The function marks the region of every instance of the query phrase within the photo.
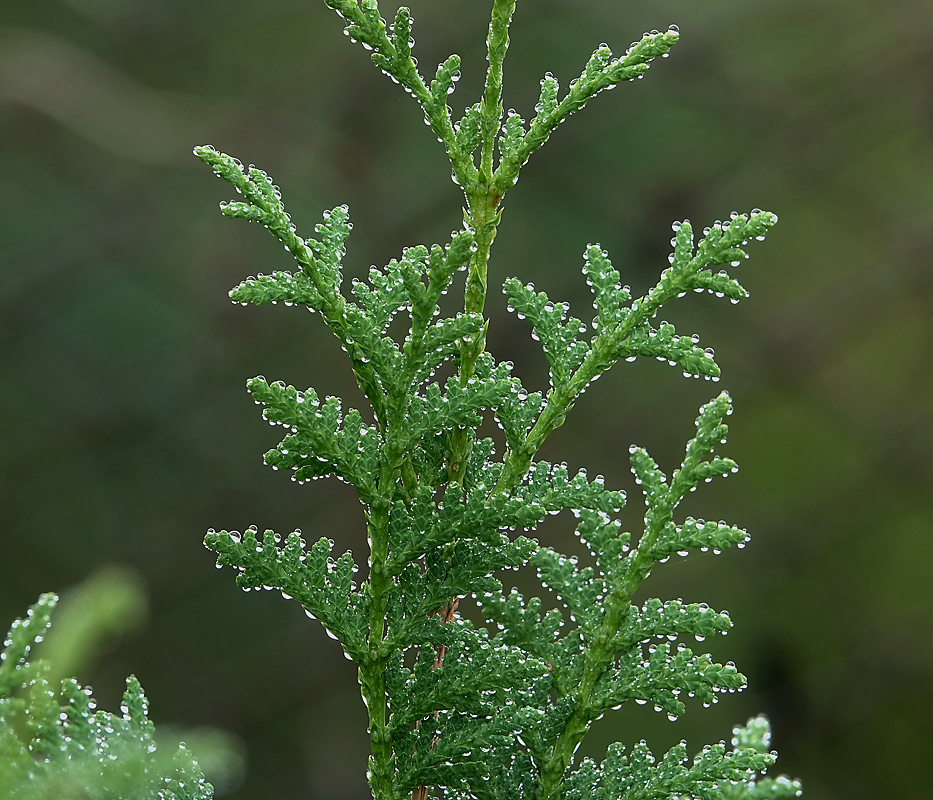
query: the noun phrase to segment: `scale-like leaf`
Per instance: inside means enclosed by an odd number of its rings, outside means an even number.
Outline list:
[[[341,404],[339,398],[329,397],[322,404],[313,388],[301,392],[280,382],[270,384],[260,377],[249,381],[248,386],[256,402],[265,405],[263,415],[270,423],[282,425],[291,431],[276,448],[266,453],[264,461],[275,469],[294,470],[294,479],[300,482],[333,474],[354,485],[365,495],[372,491],[372,477],[378,463],[379,436],[375,429],[364,424],[359,412],[353,408],[341,418]]]
[[[627,649],[636,644],[662,638],[673,640],[681,636],[692,635],[700,642],[716,633],[725,633],[732,627],[732,622],[727,613],[714,611],[708,605],[700,603],[685,604],[680,599],[664,602],[652,597],[639,609],[633,609],[614,641],[614,649],[619,650]]]
[[[280,537],[271,530],[265,531],[260,545],[257,536],[258,530],[252,526],[243,533],[209,530],[205,538],[205,545],[217,554],[217,563],[222,566],[234,566],[238,571],[237,584],[245,589],[277,589],[289,598],[297,600],[309,615],[321,621],[329,633],[340,641],[345,650],[357,660],[361,659],[365,646],[367,599],[356,590],[352,576],[357,570],[351,553],[347,552],[335,560],[331,558],[332,541],[322,537],[308,550],[299,532],[290,533],[283,547],[279,547]]]
[[[527,318],[532,325],[534,338],[540,340],[550,366],[551,382],[555,388],[564,386],[583,361],[589,350],[588,343],[579,339],[580,334],[586,330],[580,321],[568,316],[569,306],[564,303],[552,303],[544,292],[536,292],[532,284],[524,285],[515,279],[507,279],[503,288],[509,299],[509,308],[521,318]]]
[[[665,711],[672,719],[684,713],[685,707],[680,698],[681,694],[699,699],[707,706],[718,701],[717,693],[723,691],[732,692],[743,689],[747,681],[731,662],[720,664],[713,662],[708,654],[696,655],[682,643],[674,650],[668,642],[650,645],[648,658],[644,659],[637,648],[622,654],[619,666],[609,672],[609,681],[599,690],[598,700],[603,709],[615,707],[629,700],[641,703],[653,703],[656,711]]]
[[[748,749],[727,751],[724,744],[706,746],[692,761],[688,758],[685,741],[676,745],[659,759],[653,755],[645,742],[641,741],[632,747],[627,754],[623,745],[611,744],[600,768],[600,785],[595,795],[596,800],[608,800],[612,798],[699,798],[703,800],[723,800],[723,786],[746,780],[749,774],[765,770],[773,763],[775,757]]]

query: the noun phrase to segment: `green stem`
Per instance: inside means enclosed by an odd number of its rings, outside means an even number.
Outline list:
[[[674,504],[672,493],[664,508],[664,513],[656,516],[642,537],[621,585],[606,598],[606,612],[598,631],[584,651],[584,668],[582,677],[576,691],[576,704],[568,721],[556,741],[547,764],[541,770],[536,800],[550,800],[559,796],[561,784],[576,750],[588,731],[592,723],[605,709],[591,703],[595,687],[612,663],[617,646],[614,642],[631,609],[631,597],[648,574],[653,563],[651,551],[666,523],[670,519]]]
[[[577,700],[570,718],[555,743],[550,758],[540,772],[536,800],[551,800],[560,796],[560,789],[564,776],[576,750],[588,731],[592,722],[601,712],[591,701],[597,683],[613,661],[613,640],[628,613],[629,601],[618,596],[611,601],[598,633],[584,651],[585,666],[576,694]]]
[[[383,458],[374,499],[367,508],[367,521],[370,543],[370,572],[367,589],[370,601],[368,650],[360,663],[359,680],[368,715],[372,757],[368,774],[374,800],[398,800],[401,796],[397,786],[395,756],[391,734],[387,724],[390,707],[385,675],[390,651],[387,640],[390,633],[387,624],[389,594],[395,584],[387,565],[389,554],[389,521],[393,503],[403,502],[400,495],[404,490],[399,484],[399,478],[404,476],[405,467],[411,463],[407,460],[404,418],[406,406],[401,396],[389,395],[387,405],[389,412],[385,426]]]
[[[488,66],[482,105],[482,149],[480,169],[480,180],[489,184],[492,179],[493,152],[502,116],[502,86],[503,64],[509,43],[508,30],[517,0],[495,0],[492,12],[487,40]]]
[[[377,800],[395,798],[394,783],[395,771],[391,740],[387,727],[388,699],[384,674],[387,660],[384,650],[387,597],[392,582],[385,568],[388,555],[388,524],[391,501],[383,495],[370,506],[368,523],[371,546],[369,588],[371,605],[370,610],[370,630],[368,651],[359,668],[359,679],[369,718],[369,729],[372,751],[369,779],[374,798]]]
[[[370,542],[370,572],[367,590],[369,594],[370,608],[368,649],[359,666],[359,680],[363,697],[367,708],[372,755],[368,776],[374,800],[398,800],[400,796],[396,784],[395,754],[387,724],[389,705],[385,674],[389,653],[386,645],[388,596],[394,582],[386,567],[389,553],[389,519],[400,469],[404,458],[393,445],[397,438],[387,434],[387,457],[380,472],[377,498],[369,506],[367,520]]]
[[[621,584],[605,599],[606,611],[598,631],[584,651],[584,671],[576,692],[576,703],[570,718],[556,741],[549,760],[540,773],[537,800],[551,800],[558,797],[563,778],[576,750],[592,723],[605,709],[591,703],[595,687],[612,663],[617,648],[616,637],[630,612],[632,595],[647,576],[653,563],[651,551],[665,525],[670,519],[678,496],[673,485],[667,501],[661,504],[663,513],[654,516],[641,538]]]
[[[465,301],[465,312],[483,315],[487,290],[487,268],[490,251],[502,213],[498,207],[500,198],[498,192],[479,189],[469,193],[470,219],[477,247],[471,259],[466,280]],[[486,346],[487,322],[472,338],[461,341],[459,373],[461,385],[465,385],[475,373],[477,363]],[[448,473],[450,481],[462,484],[465,474],[465,468],[471,449],[469,431],[463,427],[452,432]]]
[[[468,206],[469,223],[474,233],[476,247],[469,264],[465,290],[464,309],[466,313],[484,314],[487,291],[488,259],[501,217],[501,204],[505,191],[493,183],[493,157],[502,115],[502,86],[503,64],[509,43],[508,30],[517,0],[494,0],[487,40],[488,66],[482,104],[481,127],[482,139],[479,171],[471,185],[464,187]],[[471,447],[469,431],[461,428],[452,433],[447,475],[451,481],[462,484]],[[477,363],[486,346],[486,325],[473,338],[461,343],[459,373],[463,386],[474,375]]]

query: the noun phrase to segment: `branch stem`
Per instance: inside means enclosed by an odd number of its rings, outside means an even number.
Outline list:
[[[484,94],[481,105],[481,150],[479,171],[470,185],[464,187],[468,208],[468,219],[475,238],[476,247],[469,264],[465,290],[464,309],[466,313],[484,314],[487,291],[487,275],[490,252],[501,218],[501,204],[505,190],[493,184],[493,156],[502,115],[502,87],[503,65],[509,42],[508,30],[517,0],[495,0],[487,36],[488,64]],[[461,427],[452,433],[447,475],[451,481],[462,484],[471,448],[469,432]],[[473,338],[461,342],[459,372],[461,384],[465,385],[475,373],[477,363],[486,346],[486,324]]]

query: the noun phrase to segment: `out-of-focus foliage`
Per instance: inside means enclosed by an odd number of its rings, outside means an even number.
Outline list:
[[[55,626],[48,629],[43,635],[41,655],[48,668],[46,679],[53,685],[64,679],[82,674],[113,639],[137,629],[142,625],[146,614],[147,599],[137,574],[129,569],[113,566],[102,568],[68,593],[64,602],[56,605]]]
[[[46,587],[71,585],[104,561],[132,562],[154,590],[148,634],[123,643],[88,674],[107,708],[118,706],[121,676],[137,671],[165,719],[227,726],[248,740],[252,767],[237,798],[258,798],[274,773],[283,796],[355,798],[367,790],[357,766],[365,756],[364,715],[352,707],[357,688],[337,648],[321,645],[300,614],[282,618],[277,597],[240,597],[222,575],[204,575],[211,558],[192,531],[248,519],[335,538],[338,550],[365,546],[362,529],[344,514],[348,491],[300,491],[265,470],[253,454],[274,444],[263,426],[243,426],[244,401],[234,376],[267,371],[302,387],[316,381],[325,394],[353,395],[352,377],[324,329],[316,341],[295,315],[227,308],[222,295],[231,282],[282,253],[247,230],[235,233],[210,211],[217,193],[189,157],[192,142],[210,141],[281,175],[296,221],[313,223],[322,207],[350,203],[359,231],[348,252],[348,272],[360,279],[417,237],[437,241],[459,222],[461,202],[441,170],[443,158],[413,105],[390,93],[359,51],[333,35],[330,13],[309,0],[144,3],[139,0],[69,0],[56,3],[5,3],[0,10],[0,159],[7,191],[0,195],[0,410],[1,618],[12,619]],[[553,137],[513,191],[495,258],[503,274],[534,274],[535,287],[581,308],[589,296],[573,268],[586,241],[599,238],[627,283],[640,292],[656,274],[671,218],[713,219],[725,208],[761,205],[780,211],[782,224],[743,281],[753,298],[725,316],[684,299],[677,328],[704,330],[741,411],[730,447],[743,472],[688,507],[697,518],[722,505],[756,535],[741,561],[688,559],[671,566],[671,591],[733,611],[729,656],[741,662],[753,688],[708,712],[722,726],[763,709],[772,717],[785,771],[803,778],[811,794],[831,798],[926,797],[925,736],[933,701],[929,586],[933,383],[929,372],[933,190],[928,3],[917,0],[880,4],[859,0],[693,3],[542,0],[518,6],[506,104],[532,119],[543,69],[569,77],[590,54],[594,29],[618,52],[637,31],[677,21],[683,37],[678,55],[619,102],[596,103]],[[634,398],[612,374],[588,394],[553,441],[574,468],[585,462],[617,484],[628,468],[627,441],[645,441],[660,461],[678,457],[679,435],[657,422],[693,411],[706,398],[699,384],[670,397],[670,370],[635,364],[643,393]],[[426,64],[460,52],[462,96],[481,87],[486,5],[475,0],[416,1]],[[528,383],[547,380],[548,365],[522,326],[491,296],[491,352],[519,363],[538,362],[519,376]],[[634,712],[595,725],[593,758],[636,723],[658,752],[680,738],[660,715]],[[558,520],[541,537],[558,548],[567,534]],[[295,352],[270,364],[269,354],[288,337]],[[752,606],[770,613],[753,627],[742,624]],[[690,741],[701,735],[688,716],[680,723]]]
[[[30,651],[44,638],[57,597],[44,593],[24,618],[14,621],[0,654],[0,794],[10,800],[209,800],[214,795],[191,755],[181,746],[172,751],[158,748],[154,738],[154,727],[148,718],[148,702],[136,677],[127,678],[120,716],[96,708],[91,692],[72,678],[53,680],[49,662],[30,657]]]

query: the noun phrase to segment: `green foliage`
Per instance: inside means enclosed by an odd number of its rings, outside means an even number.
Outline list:
[[[57,598],[51,594],[43,594],[22,620],[15,620],[0,655],[0,795],[11,800],[208,800],[213,794],[210,784],[206,784],[195,761],[183,747],[172,750],[156,747],[153,724],[147,718],[148,703],[135,676],[128,678],[120,716],[97,709],[90,691],[71,679],[57,680],[51,661],[30,659],[30,652],[45,636]]]
[[[512,277],[503,284],[512,311],[528,321],[550,365],[550,386],[532,393],[485,349],[487,266],[509,187],[555,127],[603,90],[643,75],[654,58],[666,56],[679,39],[677,28],[646,34],[620,57],[602,44],[563,97],[555,77],[546,74],[531,124],[502,106],[502,69],[516,0],[494,0],[488,38],[488,67],[483,97],[454,122],[448,101],[459,75],[460,57],[445,58],[428,84],[411,53],[412,16],[402,7],[387,25],[375,0],[324,0],[346,20],[346,33],[371,51],[372,61],[413,96],[446,152],[465,201],[464,224],[445,245],[415,246],[346,289],[343,280],[344,245],[351,229],[347,207],[333,208],[307,239],[298,234],[270,177],[206,145],[194,153],[246,199],[220,205],[224,215],[261,223],[291,252],[298,269],[250,278],[230,292],[237,303],[301,305],[320,315],[347,353],[369,409],[344,411],[342,400],[255,377],[247,385],[267,420],[286,429],[283,439],[264,459],[299,482],[333,475],[357,489],[371,545],[365,577],[357,584],[358,566],[350,552],[332,557],[333,542],[323,537],[310,547],[298,533],[209,531],[206,541],[222,565],[236,568],[240,587],[277,589],[319,620],[358,666],[372,749],[368,775],[374,799],[425,798],[430,791],[449,798],[723,798],[783,797],[800,793],[797,782],[762,777],[777,757],[767,750],[768,728],[762,717],[737,730],[731,750],[720,742],[689,759],[685,743],[656,758],[645,743],[612,746],[601,764],[573,757],[594,720],[630,701],[649,704],[676,720],[692,698],[706,705],[745,686],[743,674],[678,640],[727,632],[730,618],[701,604],[651,599],[637,607],[631,599],[653,568],[674,555],[744,546],[748,534],[738,526],[675,516],[680,501],[700,484],[736,471],[734,462],[715,453],[726,437],[731,398],[723,392],[702,407],[683,460],[669,480],[645,449],[632,445],[631,466],[648,506],[638,535],[621,531],[625,493],[605,487],[603,478],[537,459],[539,448],[590,385],[618,361],[650,356],[680,367],[684,375],[719,380],[713,352],[656,317],[662,307],[691,290],[739,301],[747,292],[723,267],[741,264],[749,241],[762,240],[777,218],[758,209],[711,225],[697,244],[690,222],[675,223],[670,262],[653,288],[635,298],[598,244],[585,247],[583,269],[596,312],[589,325],[570,315],[569,306]],[[578,517],[576,532],[593,557],[588,567],[521,534],[565,509]],[[532,566],[559,605],[552,609],[502,584],[503,570]],[[442,317],[438,303],[460,270],[465,270],[463,311]],[[462,601],[473,602],[490,626],[482,627],[456,611]],[[496,419],[503,436],[482,439],[481,425]],[[389,335],[390,323],[400,315],[409,323],[403,337]]]

